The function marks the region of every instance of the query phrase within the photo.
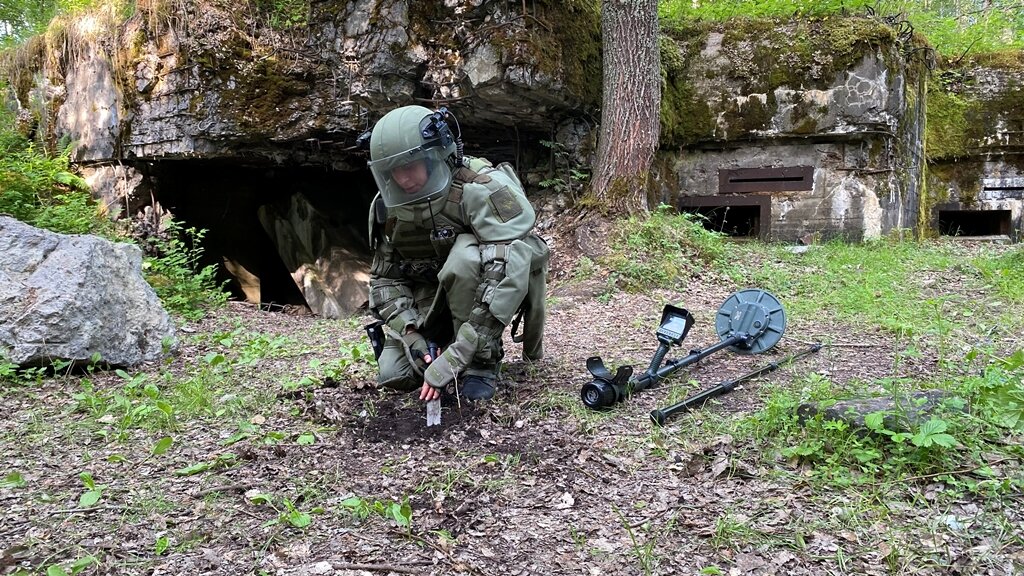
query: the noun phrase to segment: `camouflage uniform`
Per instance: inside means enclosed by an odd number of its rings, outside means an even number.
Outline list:
[[[504,354],[501,335],[520,309],[525,316],[524,357],[537,360],[543,355],[544,292],[548,254],[547,245],[531,231],[537,218],[516,175],[506,163],[495,168],[484,159],[448,155],[444,145],[431,146],[429,137],[416,150],[433,150],[435,154],[429,177],[433,179],[439,171],[450,170],[449,183],[439,182],[440,190],[401,204],[409,196],[380,174],[387,173],[378,167],[376,174],[381,191],[373,203],[370,215],[370,241],[374,251],[370,283],[370,309],[384,324],[386,340],[378,362],[380,384],[405,391],[420,387],[424,381],[436,388],[444,388],[454,381],[481,379],[492,387]],[[405,116],[405,123],[433,113],[426,108],[411,106],[388,113]],[[429,339],[441,346],[443,353],[427,366],[422,359]],[[387,119],[386,115],[374,129],[374,136]],[[390,203],[386,197],[388,185],[392,188]],[[415,138],[401,146],[416,144]],[[371,139],[371,159],[375,149]]]

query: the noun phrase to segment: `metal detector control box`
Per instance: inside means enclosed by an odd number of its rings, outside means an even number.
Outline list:
[[[661,322],[656,334],[659,341],[673,345],[679,345],[686,337],[690,329],[694,322],[693,316],[685,309],[670,305],[666,305],[663,310]]]

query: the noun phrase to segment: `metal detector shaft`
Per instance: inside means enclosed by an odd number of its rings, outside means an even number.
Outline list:
[[[667,345],[661,345],[648,370],[631,383],[630,393],[635,393],[656,385],[659,380],[668,377],[681,368],[691,365],[718,351],[735,345],[749,338],[746,334],[736,334],[706,348],[691,350],[687,356],[680,359],[666,361],[664,365],[660,365],[668,349]]]
[[[658,425],[663,425],[669,418],[678,413],[689,411],[693,408],[703,405],[707,400],[730,392],[740,383],[764,375],[793,362],[805,356],[819,351],[822,346],[819,342],[807,349],[789,356],[777,362],[773,362],[767,365],[731,380],[725,381],[716,386],[689,397],[680,402],[663,409],[656,409],[651,412],[651,420]]]

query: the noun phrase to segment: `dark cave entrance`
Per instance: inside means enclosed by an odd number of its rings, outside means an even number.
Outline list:
[[[1012,215],[1010,210],[939,210],[938,214],[939,228],[939,235],[972,237],[993,236],[1009,236],[1012,228],[1011,221]]]
[[[706,229],[722,233],[733,238],[754,238],[768,240],[768,224],[770,220],[770,198],[766,196],[719,195],[706,197],[687,197],[679,201],[679,211],[695,214],[701,217],[702,224]]]
[[[270,309],[287,305],[307,305],[273,239],[266,231],[259,217],[260,206],[287,206],[293,195],[301,195],[310,205],[327,218],[328,225],[341,230],[358,245],[355,249],[368,257],[369,249],[366,241],[367,215],[376,188],[368,170],[348,172],[313,166],[284,166],[275,164],[218,160],[169,160],[150,162],[144,169],[153,187],[155,200],[183,226],[206,230],[202,265],[217,264],[219,280],[223,280],[234,298],[256,302]]]

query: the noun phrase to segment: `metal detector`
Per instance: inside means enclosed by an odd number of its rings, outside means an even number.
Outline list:
[[[670,348],[682,344],[694,322],[693,316],[685,309],[666,304],[656,335],[659,345],[647,370],[634,379],[632,366],[620,366],[614,375],[607,369],[599,355],[588,358],[587,367],[594,379],[581,388],[581,399],[588,408],[599,410],[606,409],[640,391],[657,385],[660,380],[668,377],[678,370],[725,348],[740,354],[759,354],[775,346],[782,338],[786,325],[785,312],[779,300],[768,292],[758,289],[746,289],[731,295],[717,311],[715,325],[720,341],[703,349],[693,349],[685,358],[664,360]]]

